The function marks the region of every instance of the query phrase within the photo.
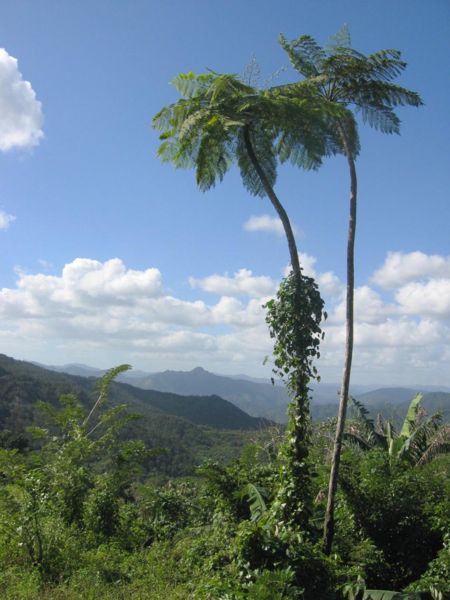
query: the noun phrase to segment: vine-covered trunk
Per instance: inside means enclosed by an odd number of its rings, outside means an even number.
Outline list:
[[[331,465],[327,503],[324,524],[324,537],[323,542],[324,552],[328,555],[330,554],[334,535],[334,510],[343,437],[347,408],[353,352],[354,322],[354,250],[356,230],[357,204],[357,179],[355,163],[343,127],[339,126],[340,131],[349,167],[351,184],[350,199],[350,207],[347,249],[347,279],[346,302],[346,331],[345,358],[336,431]]]
[[[309,382],[311,378],[309,368],[309,345],[300,345],[291,349],[297,360],[296,372],[290,377],[289,387],[292,393],[292,398],[289,408],[289,420],[283,452],[286,459],[282,468],[280,489],[276,503],[283,522],[293,524],[304,530],[308,527],[312,504],[311,489],[311,474],[308,460],[310,436]],[[290,282],[287,278],[280,288],[278,295],[279,301],[295,311],[294,320],[301,322],[309,311],[320,312],[319,322],[322,314],[323,303],[312,279],[303,277],[301,269],[294,234],[287,214],[271,185],[257,157],[252,143],[250,127],[246,126],[243,133],[246,150],[266,192],[283,225],[288,244],[293,274]],[[317,311],[317,306],[312,298],[318,297],[320,307]]]

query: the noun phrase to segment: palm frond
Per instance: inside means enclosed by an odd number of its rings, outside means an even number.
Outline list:
[[[400,75],[407,65],[408,64],[401,59],[401,52],[394,49],[384,49],[367,56],[367,62],[371,72],[372,79],[382,79],[386,81],[391,81]]]
[[[403,106],[413,106],[417,107],[422,105],[422,100],[418,94],[400,86],[382,81],[373,81],[369,79],[358,83],[355,87],[354,82],[350,82],[347,86],[345,90],[346,95],[353,98],[352,102],[359,106],[371,104],[375,106],[386,106],[390,107]]]
[[[277,161],[273,143],[273,136],[270,132],[260,129],[256,130],[252,129],[250,134],[253,148],[259,162],[271,186],[275,185],[276,177],[276,169]],[[240,134],[236,149],[238,160],[238,164],[244,185],[252,195],[263,197],[266,194],[264,186],[248,154],[245,143],[243,131]]]
[[[368,431],[372,431],[374,428],[374,423],[373,419],[369,418],[369,414],[370,414],[369,410],[365,407],[363,403],[357,400],[352,396],[350,396],[349,399],[351,403],[351,409],[357,420],[359,420],[365,427]]]
[[[229,152],[228,137],[226,132],[219,121],[210,124],[209,128],[205,129],[201,138],[195,162],[196,166],[196,179],[199,187],[203,192],[214,186],[217,180],[222,181],[225,174],[231,166],[233,159]]]
[[[306,77],[317,75],[319,73],[322,61],[326,58],[326,53],[322,47],[309,35],[303,35],[289,43],[284,36],[280,33],[279,40],[280,44],[287,53],[293,68]]]
[[[428,445],[416,462],[417,465],[422,465],[428,463],[439,454],[446,454],[450,453],[450,425],[445,425],[439,429],[432,438],[428,441]]]
[[[214,77],[214,75],[210,73],[197,75],[192,72],[182,73],[172,80],[171,82],[180,94],[182,96],[186,98],[192,98],[207,90]]]
[[[160,131],[164,131],[170,128],[174,107],[175,105],[172,104],[162,109],[153,117],[152,122],[152,126],[156,129]]]
[[[377,106],[371,105],[356,106],[357,113],[360,112],[364,123],[368,123],[373,128],[382,132],[391,134],[393,133],[400,134],[400,120],[393,110],[389,107],[381,105]]]
[[[352,425],[350,425],[347,431],[344,432],[343,436],[344,440],[348,441],[349,443],[362,449],[363,450],[369,450],[373,447],[369,440],[364,434],[365,432],[358,431],[358,429]]]
[[[349,29],[347,24],[344,24],[334,35],[330,37],[325,47],[325,51],[329,54],[333,53],[339,49],[351,49],[351,38]]]
[[[352,412],[359,423],[363,430],[360,435],[365,435],[364,441],[367,448],[371,448],[375,446],[387,448],[387,436],[375,424],[373,419],[369,417],[370,413],[366,407],[361,402],[350,396],[351,406]],[[350,426],[350,434],[353,434],[352,426]],[[361,441],[358,445],[362,446]]]

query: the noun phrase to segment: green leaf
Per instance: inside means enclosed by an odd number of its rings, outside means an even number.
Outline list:
[[[408,411],[403,424],[402,428],[400,432],[400,437],[407,438],[411,437],[415,427],[418,412],[420,403],[423,397],[419,392],[412,400],[409,406]]]
[[[267,507],[263,497],[265,491],[262,487],[258,487],[250,483],[245,486],[245,492],[248,497],[249,501],[249,505],[251,516],[251,520],[257,522],[267,511]]]

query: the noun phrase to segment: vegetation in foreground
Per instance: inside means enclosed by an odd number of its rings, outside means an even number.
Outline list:
[[[106,400],[107,389],[118,368],[103,379],[95,405],[88,412],[73,395],[62,396],[60,409],[42,404],[49,426],[32,428],[34,442],[29,446],[11,438],[0,452],[0,595],[6,599],[165,598],[194,599],[250,599],[445,598],[450,576],[450,457],[429,452],[428,460],[416,461],[414,450],[423,443],[424,423],[417,401],[397,436],[385,423],[385,440],[361,408],[349,427],[336,510],[337,532],[331,556],[325,556],[320,548],[332,423],[324,423],[314,430],[310,449],[311,491],[314,496],[308,528],[300,530],[294,522],[284,519],[279,504],[286,466],[286,452],[274,432],[244,450],[240,457],[225,465],[213,461],[205,462],[192,477],[173,479],[149,477],[145,473],[158,451],[147,449],[142,441],[120,441],[120,431],[131,417],[122,406],[110,406]],[[367,591],[373,588],[405,591],[397,596]]]

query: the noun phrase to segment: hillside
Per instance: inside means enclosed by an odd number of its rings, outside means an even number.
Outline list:
[[[280,382],[276,385],[243,375],[227,376],[217,375],[198,367],[190,371],[177,371],[169,370],[158,373],[148,373],[133,370],[121,375],[119,380],[146,390],[150,389],[179,395],[204,396],[217,395],[231,402],[250,415],[262,417],[282,423],[287,422],[286,410],[289,399],[284,387]],[[434,386],[389,387],[372,389],[368,386],[352,385],[351,394],[366,405],[369,410],[375,415],[379,413],[397,422],[404,418],[411,399],[420,391],[424,394],[423,406],[429,414],[440,412],[446,420],[450,420],[450,394],[448,390],[440,391]],[[314,383],[312,387],[311,411],[313,420],[318,421],[337,416],[339,384]],[[100,376],[105,372],[85,365],[71,364],[72,365],[46,367],[55,371],[87,376]]]
[[[257,417],[263,417],[279,422],[286,422],[287,418],[286,411],[289,399],[284,385],[279,381],[273,386],[269,379],[255,379],[244,375],[228,376],[213,374],[200,367],[188,371],[177,371],[169,370],[158,373],[145,373],[141,371],[131,371],[123,374],[119,377],[119,381],[125,382],[137,387],[184,395],[217,395],[231,402],[250,415]],[[337,403],[339,384],[312,384],[312,399],[313,405]],[[78,375],[92,376],[94,370],[88,366],[73,364],[61,366],[47,366],[48,369]],[[362,386],[355,386],[354,393],[365,390]],[[101,376],[104,372],[98,369],[94,371],[97,376]],[[319,413],[324,412],[319,409]]]
[[[138,437],[143,439],[149,447],[164,447],[169,451],[157,460],[157,466],[166,473],[179,474],[190,472],[194,466],[207,457],[226,459],[236,454],[249,438],[248,431],[259,430],[267,425],[267,421],[251,417],[229,402],[217,396],[192,397],[135,388],[129,384],[113,383],[110,392],[111,405],[126,404],[128,411],[142,415],[141,419],[130,424],[125,434],[129,437]],[[96,379],[57,373],[24,361],[18,361],[0,354],[0,428],[15,433],[22,432],[27,425],[43,422],[36,405],[37,401],[41,400],[57,406],[60,395],[74,392],[85,407],[91,406],[96,396],[95,389]]]

